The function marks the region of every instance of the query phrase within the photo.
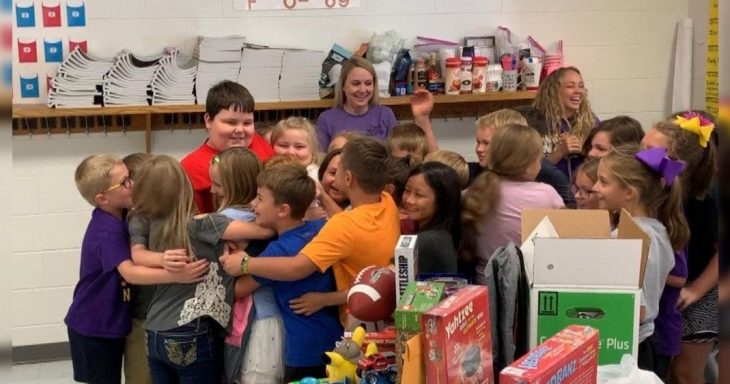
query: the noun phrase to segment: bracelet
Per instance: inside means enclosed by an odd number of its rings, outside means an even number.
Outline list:
[[[245,254],[241,262],[240,269],[241,273],[244,275],[248,274],[248,268],[249,260],[250,258],[248,254]]]

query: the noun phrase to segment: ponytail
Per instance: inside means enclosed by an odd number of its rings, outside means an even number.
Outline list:
[[[499,177],[495,172],[489,170],[480,174],[475,180],[471,186],[464,194],[463,199],[462,226],[481,232],[480,223],[484,217],[493,212],[496,208],[501,196],[500,187],[501,183]]]
[[[675,252],[684,248],[689,241],[690,233],[688,223],[683,212],[683,196],[681,180],[676,180],[672,185],[665,188],[663,193],[664,201],[658,204],[656,212],[656,217],[666,228],[672,247]]]

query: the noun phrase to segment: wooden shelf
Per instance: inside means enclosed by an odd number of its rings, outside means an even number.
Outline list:
[[[151,151],[151,131],[155,130],[203,128],[204,105],[173,105],[51,108],[45,105],[12,105],[13,135],[60,134],[119,131],[146,131],[146,151]],[[434,99],[435,104],[432,118],[477,117],[500,108],[511,107],[530,103],[535,96],[535,92],[518,91],[520,92],[498,92],[478,94],[450,95],[437,95]],[[315,121],[320,112],[333,107],[333,99],[256,103],[255,120],[260,123],[274,123],[285,116],[300,115]],[[411,96],[380,98],[381,104],[392,108],[398,119],[403,120],[412,118],[410,111]]]

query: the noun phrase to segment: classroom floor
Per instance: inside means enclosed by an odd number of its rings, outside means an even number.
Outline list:
[[[12,383],[57,384],[67,384],[74,383],[72,371],[71,360],[63,360],[54,362],[12,365]]]

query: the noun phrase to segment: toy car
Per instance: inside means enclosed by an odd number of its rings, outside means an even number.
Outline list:
[[[357,375],[361,378],[361,382],[368,384],[391,383],[396,383],[397,377],[397,371],[395,353],[391,352],[384,352],[382,353],[376,353],[359,360],[358,367],[356,371]]]

